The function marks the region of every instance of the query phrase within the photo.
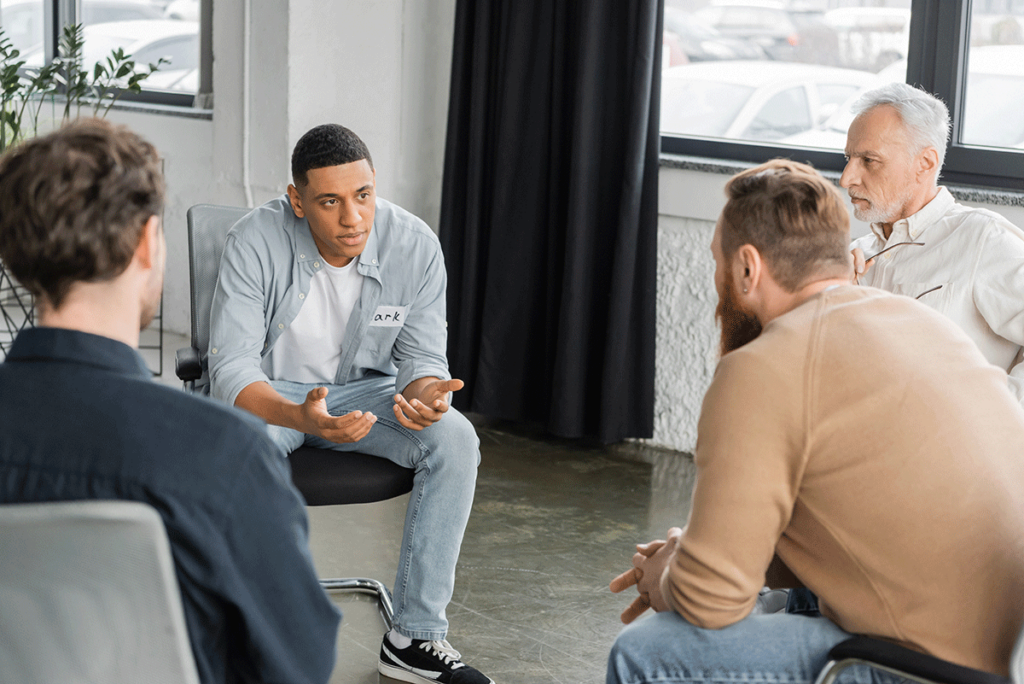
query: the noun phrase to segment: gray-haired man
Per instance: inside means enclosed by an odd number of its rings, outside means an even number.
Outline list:
[[[848,190],[857,219],[871,222],[871,233],[853,242],[858,283],[917,298],[955,321],[977,345],[989,362],[1008,371],[1011,390],[1024,404],[1024,364],[1020,363],[1024,337],[1024,232],[994,212],[958,204],[946,188],[937,185],[949,134],[949,116],[945,105],[931,94],[903,83],[893,83],[868,92],[853,105],[856,116],[849,130],[845,152],[848,161],[839,183]],[[902,243],[906,243],[865,264],[864,257]]]

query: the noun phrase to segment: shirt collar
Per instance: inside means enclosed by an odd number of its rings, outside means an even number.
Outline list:
[[[930,226],[938,222],[949,210],[955,203],[955,199],[945,186],[940,186],[935,197],[916,213],[893,224],[893,230],[891,235],[896,235],[899,228],[905,227],[909,240],[916,240]],[[885,244],[886,240],[880,223],[872,223],[870,227],[873,233]]]
[[[136,350],[122,342],[106,337],[69,329],[41,327],[23,329],[15,339],[6,358],[7,362],[57,361],[91,366],[128,375],[151,379],[152,375],[141,356]]]
[[[377,219],[379,212],[375,212],[375,218],[373,227],[368,236],[364,249],[359,258],[359,262],[357,268],[360,273],[365,276],[370,276],[379,279],[379,227]]]
[[[307,219],[297,217],[291,209],[290,201],[286,193],[283,197],[284,202],[288,203],[288,209],[295,220],[295,248],[294,257],[299,262],[316,261],[321,258],[318,248],[312,236],[311,230]],[[379,267],[379,223],[376,219],[380,212],[375,210],[375,218],[373,227],[369,234],[363,251],[357,259],[357,270],[363,275],[370,275],[377,278]]]

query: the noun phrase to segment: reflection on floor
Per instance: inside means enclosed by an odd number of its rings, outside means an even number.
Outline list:
[[[479,427],[482,457],[475,502],[457,571],[455,595],[448,611],[451,643],[474,665],[502,684],[578,684],[604,681],[605,662],[610,645],[621,627],[617,616],[632,598],[612,595],[606,588],[611,577],[628,568],[635,543],[663,536],[669,526],[685,522],[693,476],[693,462],[686,454],[634,447],[583,447],[576,443],[532,438],[493,427]],[[372,576],[392,585],[407,496],[390,501],[367,505],[310,508],[312,552],[321,577]],[[336,684],[392,682],[376,673],[376,659],[384,626],[372,597],[349,594],[334,599],[345,613],[338,641],[338,664],[330,682]]]

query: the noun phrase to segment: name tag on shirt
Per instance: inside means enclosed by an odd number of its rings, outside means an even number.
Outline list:
[[[379,306],[376,310],[370,323],[371,326],[395,327],[401,327],[404,325],[407,307],[403,306]]]

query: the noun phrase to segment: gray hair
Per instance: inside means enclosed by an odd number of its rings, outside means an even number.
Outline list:
[[[904,126],[911,144],[915,147],[910,152],[916,154],[928,147],[934,147],[938,154],[938,168],[942,168],[950,132],[950,120],[947,107],[940,99],[923,90],[904,83],[894,82],[864,93],[852,106],[854,115],[858,116],[881,105],[888,105],[896,110]]]

